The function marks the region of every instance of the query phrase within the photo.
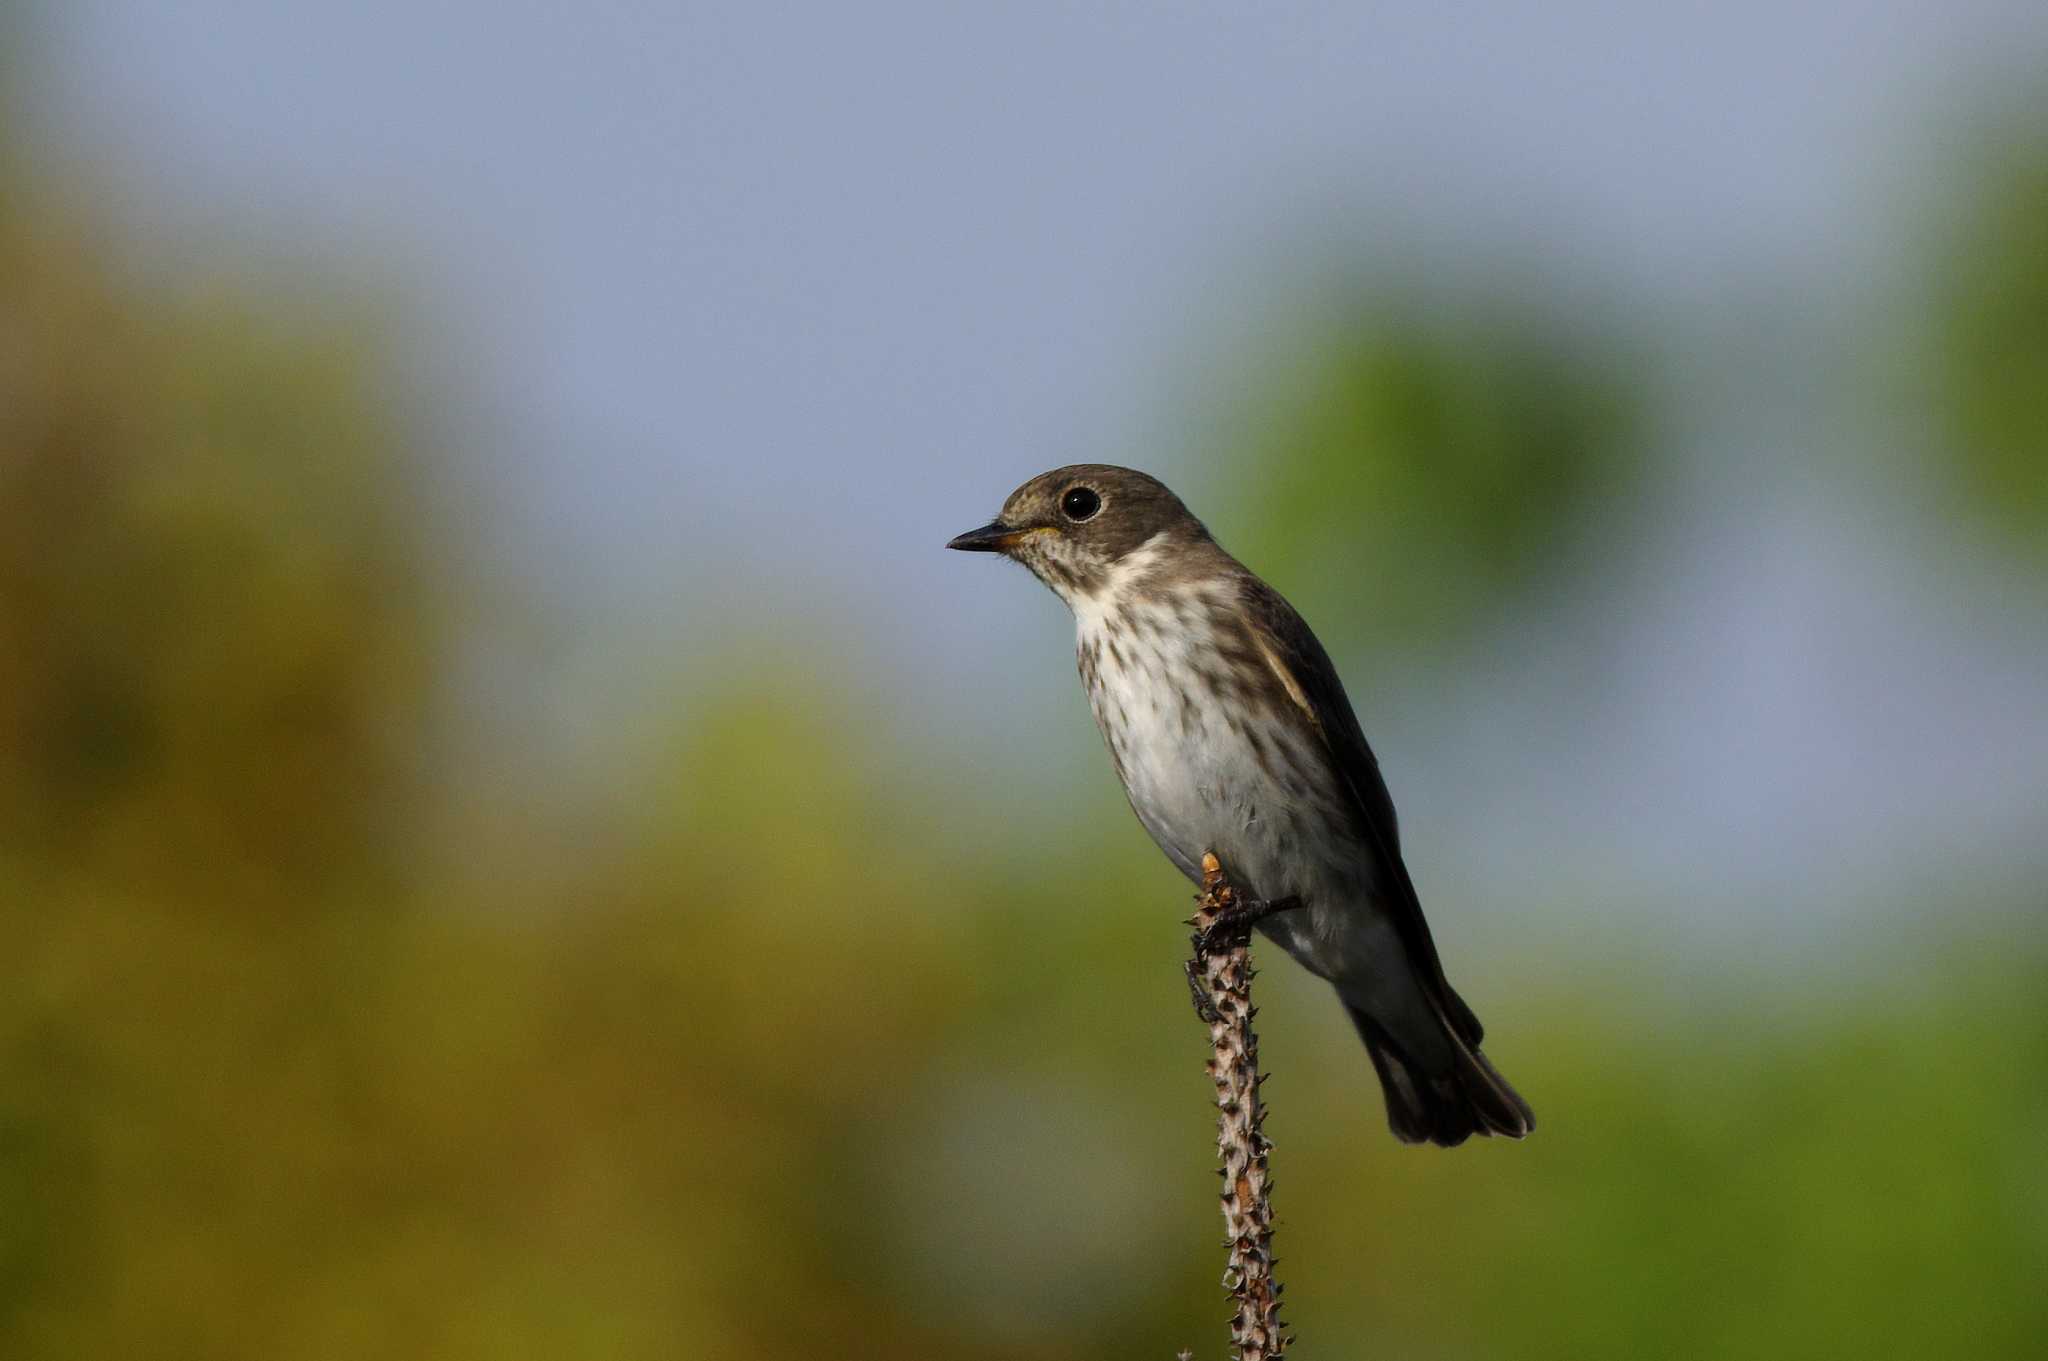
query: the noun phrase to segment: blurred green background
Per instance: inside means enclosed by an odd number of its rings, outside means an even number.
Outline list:
[[[1155,435],[1112,450],[1044,438],[1038,463],[965,460],[935,497],[882,455],[863,472],[898,519],[853,516],[943,585],[921,605],[792,488],[815,473],[755,460],[763,527],[826,546],[765,577],[734,569],[716,528],[678,526],[674,607],[596,589],[548,534],[548,492],[513,510],[479,484],[518,480],[501,392],[446,353],[430,266],[313,240],[251,254],[234,195],[164,232],[131,181],[79,152],[43,82],[44,24],[14,23],[0,145],[0,1354],[23,1357],[906,1356],[993,1358],[1221,1356],[1224,1331],[1201,1031],[1185,1010],[1181,884],[1123,810],[1036,585],[936,551],[1038,467],[1111,452],[1180,481],[1226,543],[1291,594],[1341,658],[1408,818],[1411,862],[1452,968],[1543,1125],[1527,1144],[1415,1151],[1389,1139],[1366,1061],[1320,988],[1277,959],[1261,978],[1284,1280],[1303,1357],[2034,1356],[2048,1333],[2048,947],[2042,738],[2048,716],[2048,126],[2024,99],[1956,97],[1934,113],[1957,152],[1895,199],[1868,287],[1815,301],[1798,276],[1672,309],[1508,249],[1463,274],[1364,238],[1246,258],[1246,277],[1147,394]],[[1814,595],[1715,530],[1722,516],[1822,544],[1846,522],[1878,525],[1875,551]],[[1779,673],[1831,616],[1879,610],[1904,584],[1938,628],[1824,664],[1817,698]],[[1891,657],[1924,648],[2016,705],[1893,702]],[[1730,735],[1754,727],[1784,751],[1721,789],[1685,755]],[[1627,711],[1619,748],[1683,732],[1659,787],[1577,741]],[[1875,714],[1865,738],[1802,734],[1799,704]],[[1503,725],[1527,738],[1483,794],[1418,768],[1491,769]],[[1772,867],[1722,806],[1754,803],[1787,832]],[[601,435],[526,433],[538,463],[572,470]],[[1530,737],[1529,688],[1585,703]],[[982,420],[973,391],[939,402],[966,446]],[[841,607],[871,581],[916,625]],[[833,410],[842,395],[791,373],[789,405]],[[1733,581],[1734,613],[1681,583],[1692,573]],[[1841,829],[1889,808],[1881,854]],[[1708,426],[1747,452],[1721,463],[1698,452]]]

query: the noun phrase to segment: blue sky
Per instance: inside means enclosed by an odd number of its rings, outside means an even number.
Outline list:
[[[480,448],[465,468],[486,534],[581,611],[592,652],[687,656],[691,636],[740,609],[827,628],[944,713],[999,695],[1019,732],[1072,734],[1038,770],[1046,782],[1105,780],[1067,664],[1065,623],[1026,580],[943,557],[936,546],[1042,467],[1091,458],[1144,464],[1174,481],[1200,512],[1226,471],[1195,456],[1176,410],[1237,347],[1301,258],[1343,249],[1466,274],[1518,259],[1666,320],[1690,396],[1665,456],[1681,521],[1591,619],[1534,621],[1516,677],[1422,677],[1370,723],[1436,882],[1497,902],[1536,859],[1602,865],[1584,891],[1625,900],[1633,884],[1689,876],[1711,898],[1810,902],[1831,922],[1911,869],[1930,817],[1955,861],[2037,857],[2048,788],[2047,636],[2026,611],[1981,604],[2002,568],[1952,558],[1877,488],[1848,506],[1798,472],[1832,450],[1806,395],[1753,392],[1770,356],[1709,358],[1754,299],[1791,297],[1794,327],[1836,328],[1903,247],[1901,211],[1957,154],[1958,112],[2048,55],[2048,9],[2036,3],[1805,5],[920,5],[802,6],[108,3],[46,6],[47,58],[30,74],[49,140],[90,167],[147,253],[199,249],[339,263],[401,295],[421,320],[423,381],[460,396]],[[1596,704],[1561,659],[1590,636],[1613,680]],[[1018,745],[980,733],[988,759],[1018,760]]]
[[[41,74],[59,130],[129,189],[131,215],[171,236],[223,234],[263,253],[319,249],[405,261],[472,360],[467,373],[535,444],[518,467],[576,543],[626,578],[676,576],[679,539],[745,532],[771,500],[815,523],[981,506],[1029,472],[1080,456],[1157,454],[1153,422],[1169,385],[1289,256],[1333,239],[1472,258],[1522,250],[1679,306],[1765,289],[1789,274],[1821,294],[1885,254],[1874,223],[1948,153],[1939,114],[2043,49],[2048,17],[2029,3],[1816,5],[799,6],[397,4],[152,6],[77,0],[46,11],[58,60]],[[865,551],[849,525],[819,550]]]

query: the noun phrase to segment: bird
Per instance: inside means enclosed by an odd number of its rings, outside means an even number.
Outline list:
[[[1013,491],[994,520],[950,539],[948,549],[998,554],[1026,567],[1069,607],[1075,622],[1078,667],[1096,724],[1138,820],[1173,865],[1199,885],[1204,854],[1219,856],[1258,931],[1334,989],[1362,1039],[1383,1091],[1389,1128],[1404,1143],[1455,1146],[1476,1135],[1522,1138],[1534,1129],[1533,1111],[1481,1051],[1482,1023],[1449,983],[1402,854],[1392,798],[1333,663],[1309,626],[1281,594],[1228,553],[1170,489],[1144,472],[1107,464],[1076,464],[1043,473]]]

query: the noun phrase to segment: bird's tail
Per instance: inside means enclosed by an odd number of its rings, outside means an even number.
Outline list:
[[[1535,1128],[1533,1110],[1482,1054],[1475,1040],[1471,1043],[1446,1019],[1442,1020],[1452,1057],[1448,1069],[1432,1073],[1416,1062],[1383,1025],[1361,1008],[1348,1007],[1383,1087],[1390,1129],[1402,1142],[1457,1146],[1473,1135],[1523,1138]],[[1477,1036],[1476,1020],[1467,1032]]]

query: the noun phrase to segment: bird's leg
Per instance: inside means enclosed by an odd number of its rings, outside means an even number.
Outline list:
[[[1298,908],[1302,905],[1298,895],[1269,901],[1238,898],[1233,894],[1227,902],[1216,910],[1208,923],[1195,933],[1193,944],[1198,959],[1249,940],[1251,928],[1260,921],[1277,913]]]
[[[1301,906],[1298,895],[1270,901],[1243,898],[1229,881],[1217,856],[1211,851],[1202,857],[1202,893],[1196,897],[1200,910],[1187,924],[1195,928],[1191,938],[1193,956],[1184,966],[1192,1001],[1199,1018],[1207,1025],[1221,1020],[1212,973],[1212,960],[1248,945],[1251,928],[1266,917]]]

